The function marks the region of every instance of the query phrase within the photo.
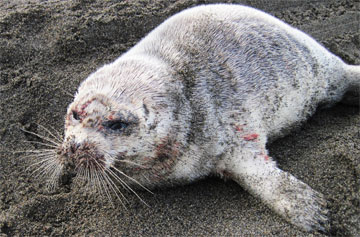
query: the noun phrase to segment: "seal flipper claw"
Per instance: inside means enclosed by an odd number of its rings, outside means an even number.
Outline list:
[[[307,231],[316,231],[327,232],[329,228],[326,205],[326,201],[323,195],[314,190],[309,186],[288,173],[278,168],[275,162],[270,159],[263,159],[263,156],[258,155],[260,150],[258,152],[242,147],[235,150],[232,156],[226,157],[219,166],[221,171],[226,173],[227,177],[230,177],[250,192],[250,193],[259,198],[281,216],[291,223]]]

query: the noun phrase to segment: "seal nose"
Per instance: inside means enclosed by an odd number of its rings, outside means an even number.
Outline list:
[[[75,154],[75,153],[80,146],[80,144],[75,142],[71,144],[70,147],[70,152],[71,154]]]

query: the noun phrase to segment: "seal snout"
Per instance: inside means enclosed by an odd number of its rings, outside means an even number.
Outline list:
[[[83,169],[91,171],[98,170],[103,170],[105,167],[105,159],[102,153],[98,151],[96,144],[88,142],[84,142],[80,143],[72,141],[64,145],[61,152],[64,157],[64,164],[72,165],[76,172],[77,170]]]

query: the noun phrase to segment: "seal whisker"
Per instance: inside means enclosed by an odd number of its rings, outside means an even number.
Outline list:
[[[85,180],[88,180],[89,178],[89,176],[87,172],[86,173],[87,169],[83,167],[80,167],[78,171],[79,177],[77,177],[77,178]]]
[[[95,169],[93,170],[95,174],[96,178],[103,187],[107,195],[108,193],[108,189],[106,185],[102,182],[104,178],[103,174],[105,173],[104,170],[104,169],[101,164],[97,161],[96,157],[92,157],[92,160],[97,168],[93,168]],[[90,171],[90,166],[91,164],[88,159],[87,161],[87,165],[89,168],[88,170]],[[109,199],[111,202],[112,204],[112,199]]]
[[[57,142],[48,137],[38,134],[34,132],[29,131],[22,128],[19,129],[22,130],[22,131],[27,133],[38,137],[51,143],[55,145],[56,146],[60,145],[61,144]]]
[[[33,153],[40,154],[46,152],[54,152],[55,154],[55,150],[53,149],[40,149],[38,150],[31,150],[15,151],[13,152],[14,154],[19,153]]]
[[[104,196],[104,193],[106,197],[107,196],[106,187],[104,187],[101,181],[101,178],[99,176],[99,172],[96,170],[95,170],[91,173],[93,173],[94,181],[94,182],[98,184],[98,188],[100,189],[98,189]],[[112,205],[112,201],[111,198],[107,197],[111,203]]]
[[[128,204],[128,202],[127,198],[123,195],[121,191],[117,186],[111,179],[107,173],[105,172],[101,173],[101,174],[104,180],[110,188],[114,193],[124,208],[127,209],[125,203],[124,204],[123,200],[127,202]],[[120,193],[121,197],[119,195]]]
[[[124,206],[124,204],[121,199],[118,195],[116,191],[114,189],[112,185],[108,180],[107,174],[102,172],[103,173],[100,173],[101,176],[104,183],[105,186],[106,184],[107,190],[111,189],[115,194],[122,205]],[[114,203],[112,202],[112,198],[110,201],[111,201],[113,207],[115,207]],[[111,196],[111,194],[109,191],[109,196]]]
[[[150,178],[149,180],[149,176],[148,178],[145,174],[142,174],[142,177],[150,183],[151,183]]]
[[[114,173],[114,175],[116,175],[118,179],[121,179],[117,181],[119,182],[119,183],[125,190],[129,190],[128,189],[124,184],[125,183],[118,175]],[[109,155],[111,154],[106,153],[107,155],[107,159],[109,159],[113,162],[118,161],[117,159],[113,158],[113,156]],[[104,171],[108,173],[112,170],[109,170],[112,168],[110,167],[111,168],[106,168]]]
[[[87,164],[87,168],[89,172],[90,175],[90,179],[92,187],[94,187],[97,192],[101,194],[104,198],[105,197],[102,185],[101,184],[99,178],[98,180],[97,170],[91,170],[90,164],[88,162]]]
[[[83,166],[82,165],[79,161],[78,163],[76,163],[74,170],[78,171],[78,170],[82,168],[85,169],[89,168],[88,167],[88,163],[86,164],[86,168],[81,167]]]
[[[150,167],[142,165],[132,161],[128,160],[116,160],[117,162],[121,162],[126,163],[137,166],[141,168],[148,169],[146,168],[150,168]]]
[[[129,179],[137,184],[145,190],[152,194],[154,193],[152,192],[147,188],[144,186],[139,182],[133,178],[127,175],[123,172],[116,168],[117,167],[112,166],[111,168],[112,168],[119,173]]]
[[[115,173],[113,174],[110,173],[111,170],[110,169],[106,169],[105,172],[106,172],[110,175],[113,176],[113,175],[117,176],[113,178],[117,181],[118,181],[118,182],[121,186],[125,190],[129,191],[128,187],[125,185],[125,181],[124,181],[116,174]]]
[[[52,133],[49,129],[40,124],[36,123],[36,124],[47,132],[56,140],[61,144],[62,142],[61,136],[57,136]]]
[[[40,169],[44,168],[44,166],[48,165],[50,163],[55,163],[54,158],[56,157],[49,156],[49,158],[42,159],[42,160],[36,163],[31,165],[31,166],[39,164],[39,167],[32,172],[37,172],[38,169],[40,168]]]
[[[62,143],[63,137],[64,136],[60,133],[59,132],[59,131],[50,125],[48,125],[52,130],[54,133],[56,133],[56,135],[54,134],[56,136],[57,134],[57,136],[61,143]]]
[[[61,165],[59,166],[58,166],[54,169],[53,170],[49,176],[49,180],[50,178],[49,182],[47,182],[46,186],[49,190],[53,190],[54,188],[58,186],[59,180],[60,175],[63,167]]]
[[[48,190],[53,190],[57,185],[58,187],[59,179],[60,175],[63,168],[63,166],[53,165],[55,166],[49,167],[46,171],[45,169],[43,170],[36,176],[34,177],[41,177],[45,178],[46,177],[48,181],[46,182],[46,186]]]
[[[37,160],[42,160],[50,156],[56,156],[54,155],[56,154],[52,153],[48,152],[50,153],[43,153],[35,154],[37,153],[26,155],[19,157],[19,159],[33,159],[35,158]]]
[[[24,150],[12,151],[13,154],[22,153],[42,153],[44,151],[56,151],[53,149],[39,149],[37,150]]]
[[[61,88],[61,91],[65,92],[64,93],[72,98],[74,98],[74,94],[73,94],[68,91]]]
[[[82,177],[85,175],[83,174],[84,170],[83,167],[81,167],[77,169],[76,172],[76,177],[74,179],[75,182],[81,182],[81,180],[87,180],[83,178],[85,177]]]
[[[90,182],[94,181],[92,179],[92,177],[89,166],[88,162],[87,160],[86,166],[84,166],[83,170],[84,168],[84,173],[87,177],[87,180]]]
[[[108,183],[110,187],[113,191],[119,200],[125,208],[126,208],[126,207],[122,200],[124,200],[128,203],[129,202],[126,197],[125,197],[121,191],[114,182],[109,176],[106,172],[102,174],[104,175],[104,177]],[[121,197],[118,195],[119,193],[121,196]]]
[[[95,184],[93,182],[92,175],[91,177],[91,172],[89,172],[89,169],[85,167],[83,169],[83,175],[85,176],[81,177],[86,181],[87,181],[87,185],[90,186],[94,186]]]
[[[76,171],[76,176],[74,180],[76,182],[86,181],[88,186],[88,183],[90,179],[90,177],[85,175],[87,175],[86,169],[87,171],[87,169],[83,167],[79,167]]]
[[[111,169],[107,169],[106,172],[116,180],[117,180],[124,189],[130,191],[131,193],[131,189],[129,185],[122,179],[113,171]]]
[[[59,166],[59,164],[58,164],[52,160],[49,161],[42,164],[36,169],[31,173],[31,176],[37,173],[34,177],[37,178],[37,177],[41,177],[48,176],[46,175],[55,169],[55,168]]]
[[[101,192],[101,190],[99,190],[98,184],[95,179],[94,176],[95,175],[94,172],[88,172],[89,174],[88,184],[91,188],[91,189],[96,191],[100,193],[102,196],[103,194]],[[89,171],[89,167],[86,167],[86,170]]]
[[[113,201],[113,200],[110,193],[109,192],[108,187],[105,182],[103,177],[102,172],[96,171],[94,172],[97,180],[100,184],[100,187],[102,187],[102,189],[110,202],[113,207],[115,207]]]
[[[56,145],[46,143],[35,141],[22,141],[26,143],[36,144],[43,145],[48,147],[57,148],[60,144],[60,143]]]
[[[47,150],[49,151],[33,152],[29,152],[28,154],[24,154],[23,156],[20,157],[26,158],[27,157],[32,158],[48,156],[55,156],[57,155],[56,151]]]
[[[110,169],[108,169],[110,175],[111,175],[116,179],[124,184],[127,188],[129,190],[142,202],[147,206],[150,207],[134,190],[124,181],[118,176]],[[145,190],[149,190],[148,189],[144,187]],[[149,192],[153,194],[150,190]],[[121,170],[120,172],[122,173]]]
[[[34,166],[40,165],[41,164],[45,162],[49,162],[49,161],[54,159],[54,157],[49,157],[45,158],[41,158],[41,160],[34,163],[30,165],[28,165],[30,166],[26,168],[26,171],[30,169]]]

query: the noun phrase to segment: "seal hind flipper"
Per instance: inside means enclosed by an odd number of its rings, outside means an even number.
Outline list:
[[[217,171],[221,176],[225,176],[234,180],[252,194],[259,198],[281,216],[291,223],[299,227],[308,231],[317,230],[323,232],[328,232],[329,228],[329,224],[327,216],[328,211],[326,207],[326,200],[322,194],[314,190],[309,186],[290,174],[278,168],[275,161],[264,153],[265,145],[261,149],[247,148],[239,146],[227,157],[226,157],[218,164]]]
[[[345,104],[351,105],[358,106],[360,105],[360,66],[356,65],[345,65],[346,79],[349,83],[348,89],[344,96],[344,97],[341,102]]]

